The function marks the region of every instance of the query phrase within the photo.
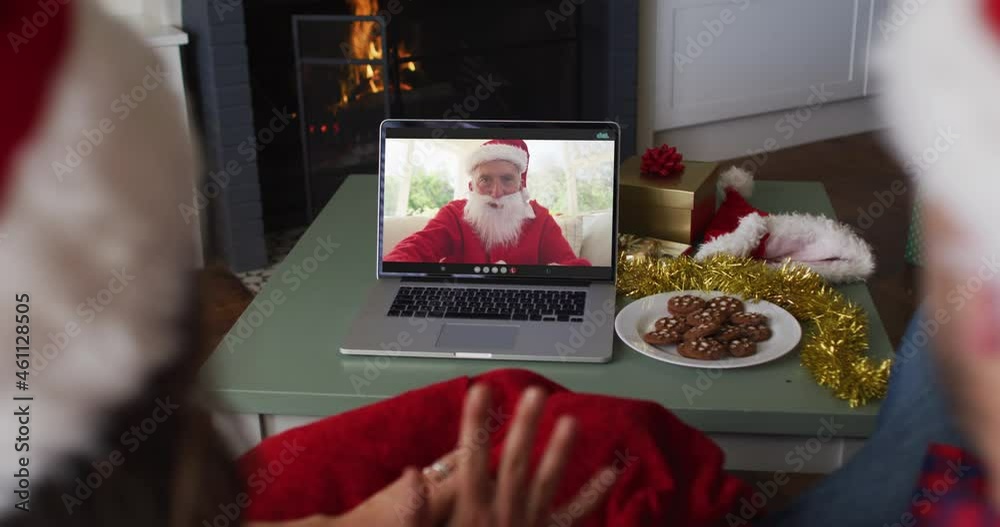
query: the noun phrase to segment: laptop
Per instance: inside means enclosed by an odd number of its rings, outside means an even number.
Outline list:
[[[341,346],[343,355],[394,356],[603,363],[611,360],[614,329],[619,149],[620,129],[615,122],[559,122],[386,120],[380,130],[377,282]]]

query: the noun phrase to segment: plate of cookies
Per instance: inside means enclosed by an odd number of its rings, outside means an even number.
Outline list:
[[[654,359],[674,364],[699,368],[728,369],[754,366],[778,359],[795,349],[802,336],[801,326],[791,314],[775,304],[765,301],[746,301],[740,297],[715,291],[676,291],[649,296],[631,303],[617,315],[615,325],[617,334],[625,343],[637,351]]]

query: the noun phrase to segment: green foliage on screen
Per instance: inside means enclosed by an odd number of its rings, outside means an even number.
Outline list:
[[[411,181],[408,205],[408,215],[424,215],[432,213],[454,199],[454,189],[448,181],[448,174],[438,173],[431,173],[422,170],[414,171]]]
[[[582,180],[577,182],[577,190],[578,208],[581,213],[586,213],[596,211],[610,210],[613,202],[613,189],[608,181],[590,180]]]

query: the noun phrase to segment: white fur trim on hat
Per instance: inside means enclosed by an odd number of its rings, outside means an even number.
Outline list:
[[[784,214],[764,216],[754,213],[743,217],[735,230],[702,245],[695,255],[695,260],[703,260],[718,254],[727,254],[737,256],[750,256],[759,246],[765,235],[769,235],[765,247],[764,256],[770,263],[779,265],[788,260],[807,266],[831,282],[838,283],[864,280],[874,272],[875,262],[871,247],[846,225],[826,217],[800,214]]]
[[[468,156],[466,163],[466,172],[471,175],[476,167],[481,164],[486,162],[498,160],[508,161],[516,166],[518,170],[518,175],[523,174],[527,168],[528,156],[524,150],[511,145],[499,143],[486,144],[479,147]]]
[[[768,232],[768,218],[757,213],[751,213],[741,218],[739,224],[736,229],[701,245],[694,257],[697,260],[702,260],[717,254],[728,254],[738,256],[749,256],[759,245],[761,240]]]
[[[875,260],[870,245],[861,238],[847,225],[826,217],[806,214],[781,214],[769,216],[769,236],[764,255],[766,259],[775,263],[781,263],[790,259],[812,269],[832,283],[839,283],[863,280],[870,276],[875,270]]]
[[[1000,229],[994,228],[1000,217],[995,198],[1000,191],[1000,182],[995,173],[1000,161],[1000,105],[996,102],[1000,87],[1000,36],[987,25],[983,0],[928,0],[890,5],[882,22],[876,28],[889,42],[875,56],[883,95],[877,99],[891,126],[889,136],[903,165],[918,183],[921,199],[943,205],[958,222],[966,227],[983,250],[994,253],[1000,251]]]
[[[9,185],[0,214],[0,296],[12,303],[17,293],[29,295],[31,355],[27,392],[14,391],[15,363],[9,359],[0,368],[6,383],[7,415],[11,415],[11,395],[32,395],[38,403],[31,405],[30,470],[34,483],[56,472],[68,455],[105,456],[114,445],[99,445],[99,433],[109,412],[137,395],[151,374],[175,358],[179,341],[177,325],[186,294],[184,276],[190,276],[194,255],[192,227],[184,222],[178,205],[192,202],[191,175],[198,171],[183,121],[183,109],[168,84],[149,89],[147,98],[124,120],[110,110],[108,99],[142,85],[148,69],[160,66],[156,56],[122,26],[88,2],[75,3],[66,57],[54,77],[35,131],[11,161]],[[67,174],[57,177],[52,162],[67,159],[67,145],[78,145],[85,139],[80,130],[92,130],[103,120],[110,120],[116,127]],[[10,512],[18,480],[8,477],[0,480],[0,505]],[[3,341],[14,346],[16,330],[13,315],[0,328]],[[11,441],[18,435],[16,419],[3,419],[0,432]]]
[[[732,188],[746,199],[752,195],[754,187],[754,174],[739,167],[734,166],[727,169],[720,175],[718,185],[720,189],[724,190],[728,188]]]

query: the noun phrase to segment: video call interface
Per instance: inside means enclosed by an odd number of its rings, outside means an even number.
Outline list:
[[[383,148],[381,255],[383,272],[405,274],[453,274],[493,276],[532,276],[597,277],[613,266],[616,147],[614,130],[596,128],[586,129],[388,128]]]

